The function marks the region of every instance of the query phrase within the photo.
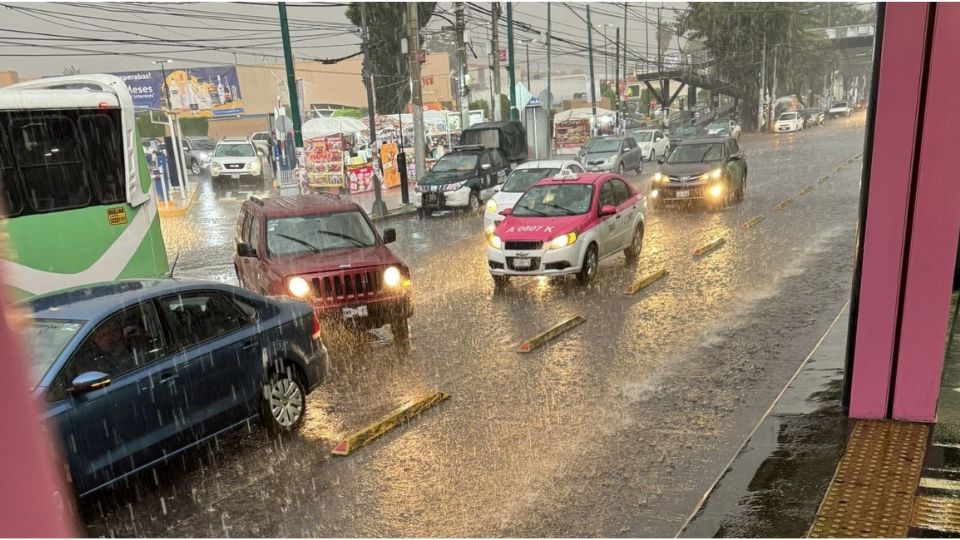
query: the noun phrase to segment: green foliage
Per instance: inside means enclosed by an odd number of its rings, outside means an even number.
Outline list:
[[[347,108],[339,109],[334,111],[331,116],[336,117],[362,118],[365,116],[366,112],[359,109]]]
[[[482,99],[476,100],[471,100],[468,105],[468,110],[483,110],[485,118],[492,118],[491,112],[487,101]]]
[[[409,77],[407,57],[401,54],[401,40],[406,36],[405,15],[407,3],[365,2],[366,12],[371,50],[368,66],[374,76],[377,114],[393,114],[402,112],[410,98]],[[433,13],[436,2],[419,2],[417,6],[420,29],[425,28]],[[352,2],[345,13],[347,17],[356,27],[361,28],[360,3]],[[421,36],[420,45],[424,41]]]
[[[179,122],[182,133],[185,136],[208,136],[208,118],[204,117],[189,117],[187,118],[181,118]]]
[[[141,112],[136,115],[136,126],[138,134],[142,138],[159,138],[164,136],[166,132],[165,128],[163,125],[151,123],[149,112]],[[162,115],[157,115],[158,117],[162,117]]]

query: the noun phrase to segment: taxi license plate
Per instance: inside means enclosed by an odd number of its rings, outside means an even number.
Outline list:
[[[532,265],[530,258],[513,258],[513,264],[514,268],[530,268]]]
[[[679,198],[688,198],[689,196],[689,191],[677,191],[676,193],[676,197]]]
[[[345,319],[350,319],[360,317],[366,317],[369,315],[368,311],[368,307],[365,305],[359,305],[361,306],[350,307],[346,307],[342,308],[342,313]]]
[[[240,175],[238,174],[231,174],[231,179],[235,180],[239,180],[240,179]]]

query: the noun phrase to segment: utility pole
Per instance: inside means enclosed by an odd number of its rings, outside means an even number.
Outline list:
[[[457,60],[459,68],[458,95],[458,108],[461,118],[461,130],[469,126],[469,117],[466,79],[468,71],[466,64],[466,51],[464,35],[465,28],[464,11],[464,2],[456,2],[455,7],[456,37],[457,41],[458,53]]]
[[[422,91],[419,60],[418,56],[420,47],[419,36],[418,4],[410,1],[407,5],[407,17],[408,27],[407,31],[409,72],[411,80],[411,100],[414,129],[414,143],[415,173],[417,181],[421,180],[426,173],[425,164],[425,150]],[[402,202],[406,205],[409,201],[408,186],[402,183],[401,188]]]
[[[766,91],[766,35],[764,32],[761,53],[761,78],[759,96],[759,102],[757,122],[757,131],[761,132],[762,130],[764,114],[764,99]]]
[[[380,171],[378,170],[379,160],[379,151],[376,145],[375,107],[374,100],[372,70],[366,11],[366,3],[360,3],[362,49],[364,58],[362,70],[364,82],[367,94],[367,99],[369,126],[369,143],[368,147],[372,151],[374,164],[373,177],[375,200],[372,207],[372,214],[376,216],[384,216],[387,212],[386,205],[382,199]]]
[[[627,20],[627,10],[628,4],[624,1],[623,38],[623,77],[622,79],[625,90],[628,86],[627,79]],[[625,128],[626,112],[626,92],[624,92],[620,104],[622,110],[621,113],[621,117],[624,121],[624,126]],[[619,87],[617,90],[619,96]]]
[[[615,124],[618,131],[620,127],[620,95],[619,90],[620,82],[618,65],[619,67],[620,49],[620,28],[616,27],[615,47],[616,51],[615,56],[614,70],[615,74],[615,84],[614,88],[615,98]]]
[[[172,104],[170,100],[169,87],[167,83],[167,78],[165,68],[165,64],[174,62],[172,59],[166,59],[164,60],[155,60],[151,62],[154,64],[159,64],[161,68],[163,78],[162,83],[164,90],[168,110],[173,110]]]
[[[513,27],[513,13],[512,2],[507,2],[508,61],[508,75],[510,87],[509,91],[510,101],[510,119],[514,121],[519,121],[519,111],[517,107],[514,52]]]
[[[500,121],[503,119],[503,113],[501,105],[501,81],[499,51],[499,24],[501,7],[499,2],[492,3],[492,37],[493,59],[493,84],[494,96],[491,105],[495,120]]]
[[[596,117],[597,113],[596,100],[596,91],[594,73],[592,38],[592,31],[593,29],[591,21],[590,8],[589,2],[586,6],[587,25],[588,35],[588,51],[590,79],[590,87],[592,110],[592,128],[596,133]]]
[[[531,40],[526,38],[525,42],[526,54],[526,58],[527,90],[532,93],[531,80],[530,66],[529,45]]]
[[[603,27],[604,45],[604,82],[609,83],[608,69],[607,46],[607,29],[608,25],[604,23]]]
[[[547,33],[546,37],[547,59],[546,103],[546,111],[548,123],[547,136],[547,146],[549,155],[552,155],[552,142],[553,138],[552,113],[551,64],[551,5],[548,1],[547,6]]]
[[[773,116],[775,112],[775,104],[777,97],[777,71],[779,44],[774,46],[774,53],[770,101],[768,106],[769,110],[769,114],[767,120],[769,132],[773,130],[773,123],[774,121]]]
[[[299,102],[297,94],[296,80],[293,56],[290,41],[285,2],[279,2],[279,13],[286,71],[288,93],[294,130],[295,144],[297,148],[302,148],[303,144],[301,120],[299,108]]]

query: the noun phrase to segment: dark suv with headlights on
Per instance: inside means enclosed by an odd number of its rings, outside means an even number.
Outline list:
[[[716,210],[722,209],[732,200],[741,201],[746,191],[747,167],[745,156],[734,138],[727,136],[707,136],[683,141],[673,148],[668,158],[657,158],[661,169],[655,174],[650,191],[650,198],[656,208],[670,202],[699,201]]]
[[[381,236],[361,207],[334,194],[319,194],[258,199],[253,196],[242,204],[236,234],[235,271],[242,287],[261,294],[293,297],[308,302],[323,321],[340,323],[358,330],[368,330],[390,324],[395,342],[402,351],[409,347],[409,318],[413,313],[410,270],[386,245],[396,240],[396,230],[386,229]]]
[[[427,217],[435,210],[442,210],[457,207],[466,208],[473,212],[480,212],[483,203],[492,197],[496,186],[503,183],[510,170],[510,165],[497,148],[487,148],[477,145],[457,148],[454,152],[443,155],[425,175],[422,181],[417,182],[414,203],[421,218]]]

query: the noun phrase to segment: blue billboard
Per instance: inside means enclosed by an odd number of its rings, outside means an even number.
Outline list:
[[[236,66],[217,66],[215,67],[186,68],[166,70],[166,82],[160,70],[113,73],[125,82],[132,96],[136,108],[164,109],[169,95],[169,107],[179,114],[192,114],[202,116],[215,116],[236,115],[244,112],[242,96]]]

